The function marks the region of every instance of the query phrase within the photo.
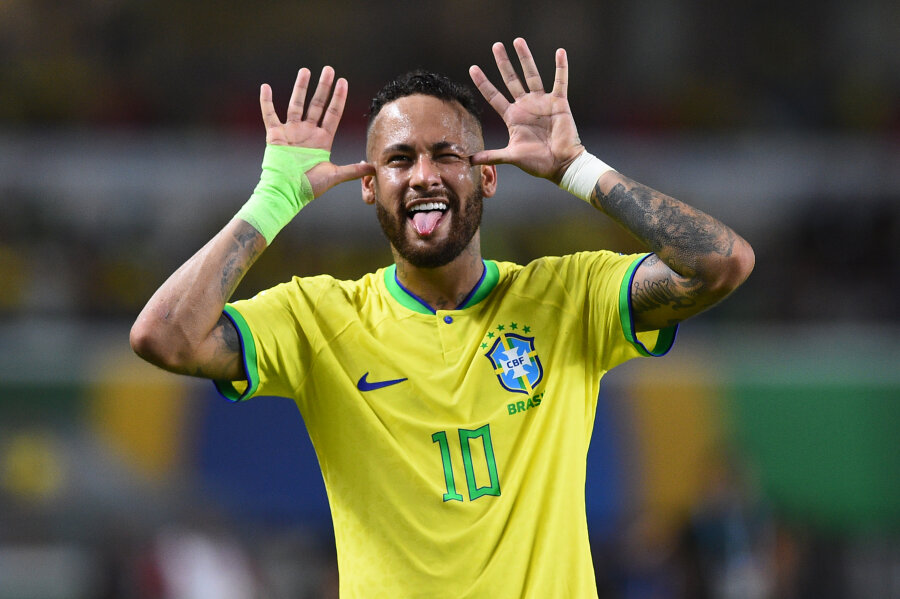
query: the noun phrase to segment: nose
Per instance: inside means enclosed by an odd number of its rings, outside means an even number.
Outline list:
[[[441,185],[441,176],[436,164],[432,160],[430,156],[421,156],[414,165],[410,174],[410,187],[421,189],[427,189]]]

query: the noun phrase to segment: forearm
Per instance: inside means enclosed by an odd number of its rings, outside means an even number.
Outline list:
[[[236,379],[242,376],[238,342],[233,327],[221,314],[224,306],[245,274],[266,247],[266,241],[257,230],[242,220],[234,218],[211,240],[166,280],[151,298],[138,317],[131,331],[131,344],[135,351],[145,359],[169,371],[203,377]]]
[[[736,254],[747,247],[747,243],[730,228],[711,216],[678,200],[650,188],[614,171],[610,171],[598,180],[591,196],[591,204],[605,213],[626,229],[673,270],[682,276],[714,279],[719,277]]]
[[[634,181],[614,171],[609,171],[598,179],[590,196],[591,204],[605,213],[627,230],[658,257],[644,262],[632,282],[631,301],[638,330],[650,330],[675,324],[710,307],[727,296],[746,280],[753,268],[755,259],[751,246],[730,228],[711,216],[682,202]]]

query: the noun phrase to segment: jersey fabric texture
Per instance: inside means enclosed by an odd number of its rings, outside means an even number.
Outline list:
[[[601,378],[607,370],[633,357],[665,354],[674,341],[675,329],[635,334],[628,290],[635,271],[647,254],[626,256],[604,251],[538,259],[526,266],[486,260],[482,279],[459,310],[434,310],[399,284],[394,265],[350,282],[323,276],[295,279],[225,308],[241,335],[247,383],[215,382],[221,394],[234,401],[256,396],[292,397],[299,408],[318,456],[333,517],[342,597],[516,598],[597,597],[585,513],[586,460]]]

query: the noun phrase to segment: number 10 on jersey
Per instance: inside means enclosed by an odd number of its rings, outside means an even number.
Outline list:
[[[475,430],[458,429],[459,446],[462,456],[470,502],[486,495],[500,496],[500,490],[499,479],[490,432],[489,423]],[[439,445],[445,481],[447,492],[443,494],[443,501],[464,501],[463,496],[457,492],[456,483],[452,465],[450,444],[446,431],[439,431],[432,435],[433,442]],[[478,487],[475,478],[475,468],[472,455],[472,441],[480,439],[483,449],[489,481],[489,485]]]

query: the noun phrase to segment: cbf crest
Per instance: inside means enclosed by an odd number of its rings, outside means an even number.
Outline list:
[[[527,335],[532,331],[529,326],[520,326],[515,322],[507,324],[499,324],[486,335],[481,347],[488,351],[484,354],[490,362],[501,386],[509,392],[522,393],[531,396],[543,377],[543,367],[535,347],[535,337]]]

